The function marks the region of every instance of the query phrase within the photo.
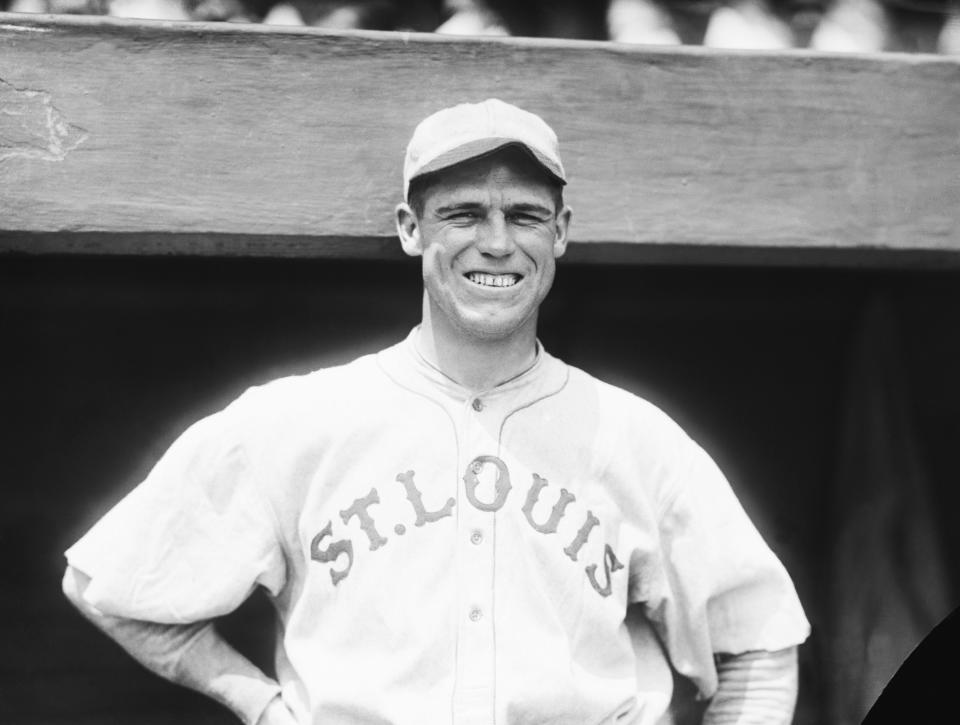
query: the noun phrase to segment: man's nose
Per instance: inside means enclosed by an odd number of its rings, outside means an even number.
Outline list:
[[[477,246],[482,253],[497,257],[502,257],[511,254],[515,248],[513,233],[504,216],[499,214],[491,214],[480,228],[478,237]]]

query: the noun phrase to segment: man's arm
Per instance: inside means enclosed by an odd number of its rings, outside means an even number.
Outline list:
[[[704,725],[788,725],[792,720],[797,697],[798,681],[797,647],[791,647],[775,652],[757,651],[734,655],[721,655],[717,656],[718,688],[705,714],[703,721]]]
[[[83,595],[91,579],[81,571],[68,565],[63,580],[63,592],[85,617],[114,640],[140,663],[156,674],[170,681],[205,694],[230,709],[247,725],[295,725],[295,721],[279,696],[280,686],[219,636],[211,622],[202,622],[186,625],[161,624],[106,615],[87,602]]]

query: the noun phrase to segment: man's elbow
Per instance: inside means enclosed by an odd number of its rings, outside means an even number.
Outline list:
[[[69,564],[66,567],[62,580],[62,589],[63,593],[73,606],[84,612],[89,606],[82,595],[91,579]]]
[[[80,570],[68,564],[65,570],[62,582],[62,590],[68,601],[90,621],[102,629],[107,629],[107,619],[104,614],[90,603],[85,597],[85,593],[91,581],[90,577]]]
[[[62,589],[65,596],[81,613],[89,621],[118,644],[142,664],[155,673],[171,681],[178,681],[180,651],[195,631],[185,626],[165,625],[105,614],[87,600],[85,594],[92,577],[68,564],[62,580]]]

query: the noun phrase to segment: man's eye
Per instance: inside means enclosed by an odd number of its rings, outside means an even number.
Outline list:
[[[475,220],[478,216],[476,212],[468,211],[461,211],[448,215],[447,219],[451,221],[462,222],[467,222]]]

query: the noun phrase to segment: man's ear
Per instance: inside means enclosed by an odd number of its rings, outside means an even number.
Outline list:
[[[405,202],[399,204],[396,208],[396,224],[398,234],[403,251],[410,256],[422,256],[423,252],[419,221],[416,215],[410,206]]]
[[[569,205],[565,205],[562,210],[558,213],[555,221],[556,227],[556,236],[554,244],[554,257],[559,258],[565,253],[568,241],[568,235],[572,214],[572,210]]]

